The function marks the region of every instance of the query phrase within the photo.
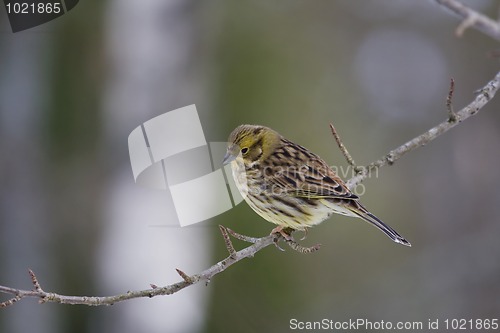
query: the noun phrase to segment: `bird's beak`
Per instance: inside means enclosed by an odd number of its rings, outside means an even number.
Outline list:
[[[225,165],[229,164],[231,162],[236,159],[237,155],[233,154],[230,150],[228,150],[223,159],[222,164]]]
[[[228,147],[227,151],[223,159],[222,164],[225,165],[229,164],[231,162],[237,158],[239,151],[238,147],[234,145]]]

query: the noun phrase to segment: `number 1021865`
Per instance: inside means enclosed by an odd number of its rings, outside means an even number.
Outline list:
[[[444,321],[445,325],[445,329],[458,330],[474,330],[472,329],[481,330],[496,330],[499,328],[499,324],[498,319],[446,319]]]
[[[7,13],[10,14],[57,14],[62,12],[62,7],[60,2],[48,3],[38,3],[16,2],[11,2],[6,4]]]

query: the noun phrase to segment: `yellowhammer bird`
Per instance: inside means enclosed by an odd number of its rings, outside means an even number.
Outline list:
[[[287,240],[292,239],[283,229],[289,228],[306,232],[308,228],[324,221],[333,213],[361,218],[377,227],[395,242],[408,246],[412,245],[394,230],[368,211],[359,201],[358,197],[349,190],[345,184],[326,163],[322,158],[303,147],[288,140],[275,131],[265,126],[247,125],[240,125],[229,135],[227,152],[223,161],[224,165],[231,163],[232,172],[236,184],[240,192],[252,209],[266,220],[278,225],[271,233],[279,233]]]

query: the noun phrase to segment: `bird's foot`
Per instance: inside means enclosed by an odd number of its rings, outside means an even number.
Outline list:
[[[291,236],[291,232],[293,232],[293,229],[281,226],[278,226],[271,231],[271,234],[278,234],[282,236],[286,241],[294,241],[293,237]]]
[[[271,235],[275,235],[278,236],[274,238],[274,245],[281,251],[286,251],[281,247],[279,246],[279,242],[280,236],[287,242],[294,242],[294,240],[292,236],[291,237],[291,232],[294,230],[292,229],[281,226],[278,226],[271,231]]]
[[[302,253],[310,253],[315,252],[320,249],[320,243],[310,247],[306,247],[302,246],[295,241],[291,234],[294,230],[293,229],[281,226],[278,226],[272,230],[271,235],[275,235],[274,242],[275,246],[281,251],[286,251],[278,245],[279,239],[282,237],[291,248],[296,251]],[[301,239],[302,240],[306,239],[308,229],[303,229],[304,235]]]

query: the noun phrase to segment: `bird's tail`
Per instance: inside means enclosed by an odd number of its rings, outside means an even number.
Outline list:
[[[403,237],[397,233],[394,229],[387,225],[374,215],[365,209],[361,204],[357,203],[356,208],[352,207],[350,210],[359,217],[373,225],[379,229],[395,242],[403,245],[411,247],[411,243],[409,242]]]

